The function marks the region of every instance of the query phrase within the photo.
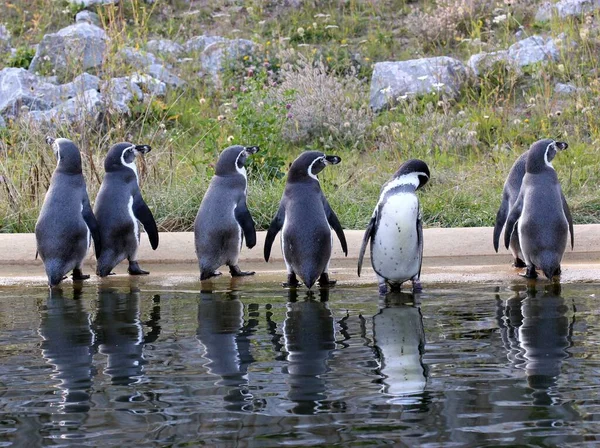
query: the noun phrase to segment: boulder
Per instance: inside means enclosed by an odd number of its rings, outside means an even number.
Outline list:
[[[105,105],[103,95],[95,89],[90,89],[70,99],[47,111],[30,111],[27,117],[30,120],[39,124],[59,123],[64,121],[73,122],[99,121],[105,110]]]
[[[61,76],[70,72],[95,71],[101,69],[108,38],[104,30],[87,22],[80,22],[62,29],[55,33],[45,35],[39,45],[29,68],[32,73],[46,69],[50,70]]]
[[[575,85],[568,83],[567,84],[563,83],[557,83],[554,88],[554,92],[557,94],[564,95],[569,95],[578,92],[580,89],[575,86]]]
[[[128,77],[122,77],[120,78],[114,78],[103,83],[101,87],[101,91],[106,100],[107,112],[115,114],[129,114],[130,112],[129,104],[134,100],[143,100],[143,93],[140,87]]]
[[[180,56],[184,51],[184,47],[181,45],[171,40],[165,39],[160,39],[158,40],[151,40],[147,42],[146,48],[151,52],[155,54],[176,58]]]
[[[147,67],[151,65],[160,63],[160,60],[152,53],[136,49],[132,47],[124,47],[117,52],[117,56],[125,63],[133,67],[142,68]]]
[[[214,43],[219,42],[224,42],[228,40],[224,38],[219,36],[210,36],[203,35],[199,36],[196,36],[190,39],[184,44],[184,48],[186,53],[191,53],[195,52],[198,53],[203,52],[205,48]]]
[[[438,57],[417,59],[397,62],[381,62],[375,64],[371,81],[370,100],[371,109],[378,111],[393,103],[399,97],[405,95],[421,95],[433,92],[438,92],[456,96],[467,77],[467,70],[461,61],[449,57]]]
[[[228,40],[215,42],[207,46],[201,54],[200,59],[203,74],[210,76],[216,85],[220,85],[220,79],[219,75],[224,71],[227,66],[226,64],[240,60],[245,56],[249,56],[254,52],[255,46],[254,42],[244,39],[236,39],[232,40]]]
[[[508,52],[508,58],[517,65],[521,67],[530,65],[536,63],[551,60],[557,60],[559,57],[559,52],[557,46],[552,38],[546,38],[542,36],[535,35],[516,43],[509,47]]]
[[[135,73],[128,78],[144,92],[156,97],[163,97],[166,95],[167,87],[165,83],[147,74]]]
[[[600,9],[600,0],[562,0],[555,3],[546,2],[541,5],[536,13],[535,20],[539,22],[549,21],[554,14],[559,18],[565,18],[573,16],[581,16],[584,14]]]
[[[118,4],[120,0],[68,0],[68,2],[72,5],[86,8],[91,6],[98,5],[103,5]]]
[[[0,118],[0,129],[4,128],[6,127],[6,123],[3,117],[1,115]]]
[[[83,73],[77,77],[71,82],[58,86],[59,96],[61,101],[67,100],[77,96],[88,90],[99,90],[100,86],[100,79],[96,76],[87,73]]]
[[[38,110],[42,111],[50,109],[60,101],[60,92],[57,86],[47,82],[42,78],[22,68],[4,68],[0,73],[0,114],[6,117],[15,118],[19,115],[21,109],[24,105],[31,110]]]
[[[495,63],[502,61],[513,66],[516,69],[536,63],[559,59],[559,51],[555,41],[551,38],[535,35],[520,41],[510,46],[508,50],[476,54],[471,56],[467,64],[476,76],[480,76],[492,69]]]
[[[175,87],[182,87],[185,83],[182,79],[173,74],[163,66],[159,64],[152,64],[145,70],[148,74],[164,83],[168,86]]]
[[[88,10],[84,10],[79,12],[78,12],[75,17],[76,24],[77,23],[85,22],[89,23],[93,25],[100,26],[100,19],[98,15],[98,14]]]

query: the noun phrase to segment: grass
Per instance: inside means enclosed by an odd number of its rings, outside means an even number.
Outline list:
[[[315,149],[342,156],[342,164],[327,168],[320,177],[323,189],[345,228],[362,229],[369,220],[381,186],[407,158],[421,158],[429,164],[433,179],[420,195],[426,226],[492,226],[505,178],[514,160],[535,140],[550,137],[568,141],[570,148],[553,162],[577,223],[600,223],[598,144],[600,140],[600,69],[596,55],[600,47],[600,28],[594,15],[572,19],[554,19],[544,24],[534,23],[534,2],[511,5],[484,0],[420,1],[306,1],[296,8],[259,0],[239,3],[222,0],[154,2],[151,6],[139,0],[122,0],[118,6],[99,6],[95,9],[111,39],[103,77],[123,76],[136,70],[115,57],[121,46],[143,47],[150,38],[169,38],[182,43],[195,35],[213,34],[256,41],[257,53],[229,68],[220,91],[196,75],[199,68],[197,59],[176,66],[177,74],[187,81],[185,88],[134,105],[130,117],[105,116],[100,123],[63,123],[59,129],[40,129],[22,121],[11,122],[0,133],[0,232],[32,232],[55,162],[43,139],[47,132],[73,139],[81,147],[90,196],[95,198],[103,173],[103,158],[110,145],[123,140],[151,144],[153,149],[140,164],[141,186],[162,231],[190,230],[219,152],[230,144],[261,145],[249,166],[249,207],[260,229],[266,228],[277,208],[289,163],[303,150]],[[375,62],[446,54],[466,61],[471,54],[508,48],[515,41],[514,32],[521,29],[524,37],[538,33],[565,37],[559,61],[518,70],[497,63],[487,74],[468,83],[456,99],[432,95],[404,101],[374,116],[368,110],[370,76]],[[44,35],[70,24],[77,9],[64,2],[49,0],[8,0],[4,20],[11,33],[16,55],[0,55],[0,65],[27,66],[33,47]],[[583,89],[568,96],[552,93],[557,82],[570,82]],[[323,86],[333,95],[315,94]],[[429,33],[435,24],[440,33]]]

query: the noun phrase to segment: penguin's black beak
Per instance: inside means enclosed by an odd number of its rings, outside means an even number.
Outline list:
[[[335,156],[327,155],[325,158],[326,162],[333,165],[337,164],[341,162],[341,158],[339,156]]]
[[[249,146],[251,147],[246,147],[245,149],[248,154],[253,154],[257,153],[260,149],[259,146]]]
[[[135,145],[135,151],[142,154],[145,154],[151,151],[151,147],[148,145]]]
[[[566,142],[562,142],[556,141],[558,142],[555,142],[556,149],[562,151],[562,150],[566,150],[568,148],[568,144]]]
[[[45,140],[47,144],[51,145],[54,144],[55,140],[55,138],[48,136],[46,136]]]

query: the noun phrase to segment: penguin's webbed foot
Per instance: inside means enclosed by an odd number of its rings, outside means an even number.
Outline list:
[[[200,280],[202,281],[207,280],[213,277],[217,277],[222,275],[223,274],[219,271],[210,271],[208,272],[205,271],[201,272]]]
[[[319,278],[318,281],[319,286],[333,286],[338,282],[335,280],[330,279],[328,273],[322,273]]]
[[[82,273],[81,269],[75,268],[72,273],[72,279],[75,281],[80,281],[85,280],[90,278],[90,275],[86,275]]]
[[[134,261],[130,261],[129,263],[128,272],[130,275],[148,275],[149,273],[148,271],[142,270],[139,266],[138,262]]]
[[[241,271],[238,265],[232,265],[234,266],[229,266],[230,273],[232,277],[237,277],[250,276],[255,274],[255,271]]]
[[[416,279],[412,279],[412,290],[415,294],[416,293],[422,292],[422,285],[419,278]]]
[[[288,274],[288,277],[287,282],[282,283],[283,288],[284,287],[293,287],[293,288],[301,286],[301,282],[298,281],[295,273],[290,273],[292,274]]]
[[[537,273],[535,269],[535,266],[531,265],[532,266],[528,266],[526,271],[525,274],[521,274],[522,277],[530,279],[535,279],[538,277]]]
[[[526,263],[521,259],[517,257],[516,257],[513,262],[512,265],[513,267],[518,268],[523,268],[527,267]]]

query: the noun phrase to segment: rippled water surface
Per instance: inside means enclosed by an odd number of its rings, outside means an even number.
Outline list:
[[[69,283],[51,295],[43,287],[0,287],[0,446],[293,446],[348,446],[369,445],[441,446],[554,445],[597,446],[600,440],[600,326],[597,285],[564,285],[562,289],[538,286],[538,291],[485,285],[434,286],[418,296],[396,294],[380,300],[374,287],[338,287],[308,297],[304,289],[294,293],[274,286],[246,282],[237,290],[184,292],[124,283],[110,290],[91,284],[76,292]]]

